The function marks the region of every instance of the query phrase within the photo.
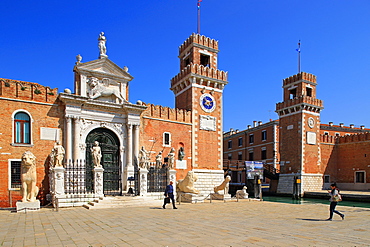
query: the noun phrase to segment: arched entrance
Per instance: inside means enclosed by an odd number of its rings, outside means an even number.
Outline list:
[[[102,155],[101,160],[101,164],[104,169],[104,183],[103,185],[104,195],[121,195],[122,191],[121,180],[121,172],[120,155],[119,151],[120,143],[118,138],[114,132],[108,129],[104,128],[98,128],[91,131],[88,135],[86,139],[86,165],[87,171],[92,171],[87,174],[87,181],[93,181],[93,165],[91,151],[95,141],[98,141],[100,146]],[[87,187],[88,192],[93,192],[93,185],[91,182]]]

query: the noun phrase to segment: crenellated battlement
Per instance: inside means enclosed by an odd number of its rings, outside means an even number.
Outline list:
[[[227,72],[220,70],[197,64],[189,64],[188,66],[184,68],[181,72],[171,79],[171,84],[172,88],[175,85],[184,78],[190,75],[191,74],[198,74],[198,75],[214,79],[224,82],[220,84],[226,84],[227,82],[227,78],[228,72]]]
[[[337,144],[350,143],[365,141],[370,141],[370,132],[365,132],[367,133],[362,133],[349,135],[337,137]]]
[[[323,143],[335,144],[337,139],[337,136],[334,136],[321,134],[320,137],[320,142]]]
[[[147,106],[147,109],[144,111],[143,116],[144,116],[166,120],[177,121],[187,123],[191,123],[192,119],[191,118],[192,116],[191,111],[189,111],[181,109],[166,107],[158,105],[148,104],[143,103],[143,105]]]
[[[8,79],[4,79],[0,78],[0,97],[12,98],[24,100],[30,100],[40,102],[54,102],[58,96],[58,88],[51,89],[50,87],[40,85],[40,84],[15,80]]]
[[[283,85],[285,86],[298,81],[303,80],[309,81],[313,83],[317,83],[316,76],[312,74],[304,72],[302,72],[295,75],[289,77],[283,80]]]
[[[311,96],[300,96],[293,99],[291,99],[287,101],[281,102],[276,104],[276,109],[277,111],[283,109],[288,108],[292,106],[304,103],[310,105],[321,108],[323,107],[323,101],[319,99],[310,97]]]
[[[218,41],[215,40],[210,38],[203,35],[193,33],[179,48],[179,52],[180,54],[189,47],[192,43],[196,43],[204,46],[209,47],[213,49],[218,50]]]

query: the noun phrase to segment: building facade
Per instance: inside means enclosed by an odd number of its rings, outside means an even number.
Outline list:
[[[12,207],[20,197],[20,157],[26,151],[31,151],[37,158],[37,186],[42,189],[39,198],[46,204],[46,196],[50,191],[49,177],[50,161],[50,153],[57,141],[61,142],[65,150],[65,164],[90,171],[94,170],[93,152],[97,142],[101,153],[101,164],[104,170],[103,195],[120,195],[129,191],[130,187],[135,187],[135,193],[140,194],[138,171],[142,169],[151,171],[173,162],[171,169],[176,171],[176,180],[182,179],[192,170],[198,178],[194,186],[203,195],[211,192],[214,186],[219,185],[225,176],[222,167],[222,94],[227,81],[227,72],[217,69],[218,41],[198,34],[193,34],[179,47],[180,71],[171,81],[171,89],[174,93],[176,105],[172,108],[145,103],[140,101],[133,103],[129,101],[129,82],[134,79],[126,67],[122,68],[108,58],[105,45],[106,38],[103,33],[99,37],[99,46],[100,54],[97,60],[82,62],[81,56],[77,56],[77,61],[74,67],[74,93],[67,89],[58,95],[57,89],[51,89],[38,84],[4,79],[0,80],[0,101],[6,107],[2,115],[4,120],[0,126],[0,168],[3,175],[0,181],[0,207]],[[83,193],[94,193],[94,188],[92,184],[83,189]],[[92,173],[83,175],[85,180],[92,177]]]

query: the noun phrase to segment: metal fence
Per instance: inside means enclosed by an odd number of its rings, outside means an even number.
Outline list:
[[[167,166],[160,168],[154,167],[150,167],[148,173],[148,192],[164,192],[168,183],[168,172],[169,170]]]
[[[88,169],[86,169],[86,164],[85,160],[69,160],[66,165],[65,170],[65,193],[68,194],[82,194],[93,191],[93,178],[92,171],[88,171]]]

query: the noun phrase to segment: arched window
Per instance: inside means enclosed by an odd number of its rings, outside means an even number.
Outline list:
[[[14,117],[14,131],[15,131],[14,135],[15,139],[15,143],[28,144],[32,143],[31,142],[31,138],[30,133],[31,128],[30,123],[31,123],[29,115],[23,112],[18,112]]]

